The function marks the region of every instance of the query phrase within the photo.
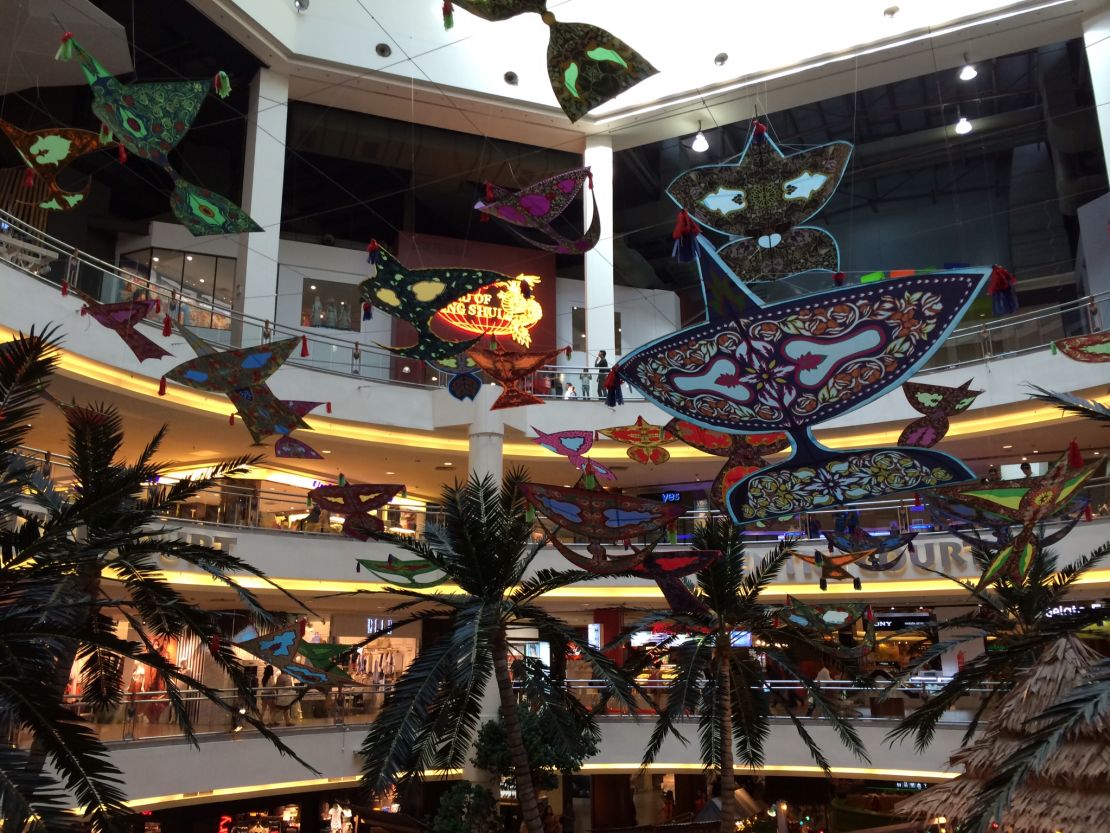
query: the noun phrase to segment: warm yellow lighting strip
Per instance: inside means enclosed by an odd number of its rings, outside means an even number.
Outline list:
[[[98,385],[116,388],[170,404],[224,416],[232,411],[227,398],[178,385],[169,385],[165,397],[158,397],[156,381],[62,349],[59,353],[59,369],[64,374],[89,380]],[[468,438],[447,438],[433,434],[381,428],[313,416],[311,420],[315,434],[368,443],[436,450],[465,455],[469,449]],[[1058,408],[1048,405],[1032,405],[1009,414],[973,417],[952,421],[948,434],[950,438],[1024,427],[1079,418],[1062,416]],[[829,431],[818,433],[818,439],[830,448],[861,448],[896,444],[902,427],[834,437]],[[532,442],[505,442],[503,448],[505,456],[511,458],[551,458],[550,452]],[[598,445],[592,453],[595,458],[611,461],[626,458],[626,447],[618,444]],[[669,451],[673,459],[710,459],[708,455],[689,446],[675,444]],[[9,339],[15,332],[0,325],[0,335]],[[1110,407],[1110,394],[1092,400]]]
[[[834,776],[856,778],[865,777],[888,780],[944,781],[956,778],[959,773],[940,771],[831,766],[830,773]],[[578,772],[582,774],[633,773],[643,770],[650,772],[704,772],[704,765],[700,763],[657,763],[643,767],[638,763],[624,763],[584,764]],[[734,767],[738,774],[758,773],[762,775],[794,775],[824,777],[825,771],[815,765],[782,765],[768,764],[758,768]]]
[[[125,802],[126,806],[132,809],[154,809],[177,804],[189,804],[206,803],[213,799],[227,796],[236,798],[262,794],[269,794],[302,790],[310,791],[357,784],[360,777],[359,775],[344,776],[231,787],[223,787],[191,793],[182,793],[133,799]],[[420,777],[429,778],[459,779],[463,774],[463,769],[451,769],[447,770],[429,770],[422,773]]]
[[[888,581],[872,581],[868,583],[866,595],[854,589],[850,583],[829,584],[828,590],[821,591],[816,582],[771,584],[763,593],[765,598],[790,596],[819,598],[844,597],[856,600],[890,596],[927,593],[942,595],[960,595],[967,592],[959,584],[945,579],[904,579]],[[611,586],[584,583],[555,589],[542,597],[549,599],[593,599],[623,601],[654,601],[663,599],[662,593],[655,584]],[[352,593],[357,590],[369,592],[382,592],[393,586],[387,583],[291,578],[273,578],[274,584],[292,593]],[[165,580],[176,585],[219,589],[227,587],[206,573],[179,571],[162,571]],[[1110,586],[1110,568],[1089,571],[1075,583],[1080,586]],[[270,583],[255,576],[236,576],[238,585],[251,590],[273,589]],[[462,592],[456,584],[444,584],[422,589],[429,593],[458,594]]]

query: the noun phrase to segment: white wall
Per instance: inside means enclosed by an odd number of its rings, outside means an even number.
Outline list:
[[[679,302],[676,294],[666,290],[652,290],[621,286],[614,286],[614,308],[621,314],[621,340],[623,353],[677,329],[679,325]],[[572,307],[583,307],[585,300],[585,285],[583,281],[558,277],[556,293],[557,316],[556,325],[556,346],[572,345]],[[574,351],[569,359],[560,355],[559,364],[572,368],[592,366],[594,357],[587,358],[583,352]],[[614,356],[609,356],[610,366],[614,363]]]

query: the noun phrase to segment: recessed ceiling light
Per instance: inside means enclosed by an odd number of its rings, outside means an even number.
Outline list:
[[[442,464],[445,466],[452,466],[453,464],[454,463],[450,461],[446,461]]]
[[[321,452],[324,454],[331,454],[332,452],[331,450],[325,449],[321,449]]]
[[[396,473],[393,471],[386,471],[385,474],[388,475],[393,475]]]
[[[1092,453],[1096,456],[1100,456],[1100,451],[1097,451],[1097,450]]]
[[[191,261],[193,260],[193,256],[191,255],[186,255],[186,261],[192,262]]]
[[[1024,462],[1028,460],[1028,457],[1026,456],[1022,456],[1021,460]]]
[[[1013,449],[1013,444],[1002,445],[1003,450]]]
[[[310,285],[310,289],[312,290],[316,290],[318,286],[314,285]]]
[[[506,84],[513,86],[517,86],[519,83],[519,78],[516,72],[510,71],[505,72],[503,77]]]
[[[392,53],[391,47],[385,43],[378,43],[375,47],[375,51],[378,56],[384,58],[390,57]]]
[[[204,278],[200,278],[199,281],[201,284],[205,283],[205,279]]]
[[[160,258],[157,256],[155,256],[151,259],[156,263],[160,261]]]
[[[1038,450],[1035,449],[1031,452],[1035,455],[1039,453]]]
[[[439,377],[435,376],[430,377],[430,378],[432,382],[437,382]]]
[[[716,55],[714,59],[714,64],[719,67],[724,66],[727,62],[729,58],[728,53],[722,52]]]

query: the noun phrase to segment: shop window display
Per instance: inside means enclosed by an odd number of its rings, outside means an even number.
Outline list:
[[[167,249],[153,248],[133,251],[120,256],[120,268],[143,279],[133,284],[119,283],[115,297],[104,299],[114,301],[132,301],[159,297],[168,298],[169,314],[177,322],[193,329],[230,330],[236,267],[236,259]]]
[[[303,283],[301,309],[301,326],[349,331],[359,331],[361,327],[361,312],[358,284],[346,284],[304,277]]]

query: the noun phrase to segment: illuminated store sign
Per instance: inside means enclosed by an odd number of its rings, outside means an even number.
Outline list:
[[[676,491],[664,492],[661,495],[661,501],[664,503],[679,503],[681,499],[681,493]]]
[[[467,333],[495,336],[509,336],[521,346],[527,347],[531,345],[531,330],[542,320],[543,310],[541,305],[532,295],[532,289],[542,281],[539,276],[521,275],[514,279],[490,285],[462,297],[436,313],[436,319]]]

